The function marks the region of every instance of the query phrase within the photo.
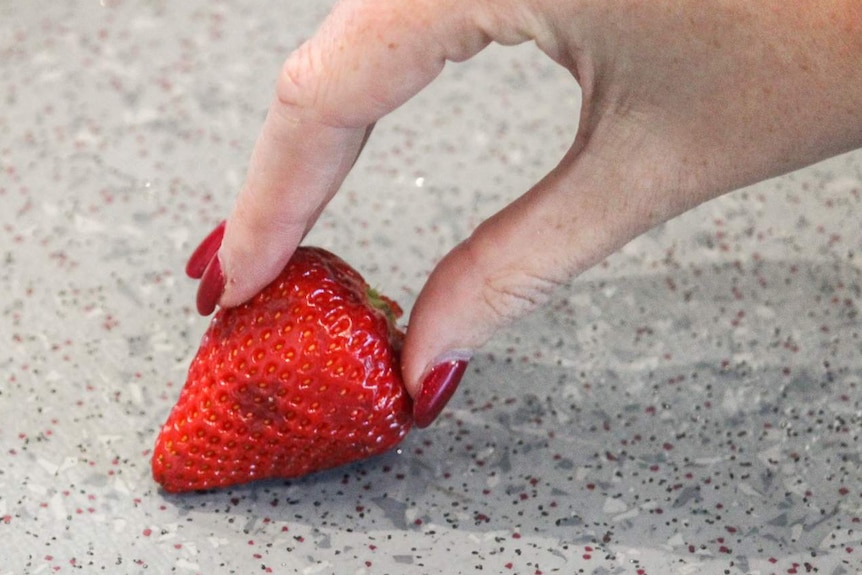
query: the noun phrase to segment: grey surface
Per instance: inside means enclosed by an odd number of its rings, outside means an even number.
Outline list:
[[[297,481],[275,481],[205,494],[168,496],[150,478],[149,459],[155,435],[178,393],[187,366],[207,321],[193,313],[194,284],[181,275],[185,259],[201,237],[229,211],[283,57],[313,30],[328,8],[325,2],[107,2],[0,2],[0,422],[0,574],[45,573],[593,573],[857,573],[862,565],[862,449],[862,358],[860,354],[862,153],[851,154],[721,198],[643,236],[557,294],[551,306],[501,334],[476,356],[450,409],[429,429],[411,434],[397,453]],[[568,75],[528,46],[489,49],[472,62],[448,67],[432,88],[380,123],[360,162],[307,241],[337,251],[408,310],[434,262],[481,220],[526,189],[559,159],[577,127],[578,91]]]

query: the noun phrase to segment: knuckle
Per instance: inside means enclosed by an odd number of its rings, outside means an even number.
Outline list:
[[[282,66],[276,85],[276,98],[282,107],[295,110],[313,109],[318,84],[315,80],[317,68],[308,43],[301,46],[288,57]]]
[[[542,258],[515,258],[500,265],[498,247],[492,242],[483,241],[481,234],[475,233],[455,248],[462,269],[483,270],[473,276],[478,287],[476,295],[478,305],[482,306],[489,317],[489,323],[498,326],[508,325],[547,303],[557,290],[568,283],[569,277],[564,266],[542,266],[553,260]],[[489,271],[488,267],[489,262],[493,267]]]
[[[499,324],[508,324],[534,311],[548,302],[553,293],[565,283],[558,278],[540,274],[527,270],[518,270],[509,272],[496,277],[488,278],[483,285],[481,295],[483,301],[494,317],[495,321]]]
[[[366,61],[368,52],[364,47],[372,45],[386,27],[387,13],[380,8],[368,7],[365,2],[353,0],[338,2],[316,33],[290,54],[281,67],[276,84],[276,103],[285,114],[299,121],[310,121],[333,127],[357,127],[367,125],[366,103],[358,98],[374,97],[366,93],[367,75],[374,71]]]

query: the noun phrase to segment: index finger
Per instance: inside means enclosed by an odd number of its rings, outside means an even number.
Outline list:
[[[484,2],[365,0],[346,0],[336,6],[313,37],[288,57],[281,71],[274,97],[251,158],[247,176],[229,219],[219,257],[226,282],[218,303],[224,306],[236,305],[250,298],[276,276],[347,175],[364,140],[368,126],[412,97],[438,75],[447,60],[464,60],[481,50],[491,39],[469,11]]]

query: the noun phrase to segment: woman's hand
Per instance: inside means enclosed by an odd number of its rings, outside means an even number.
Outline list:
[[[440,73],[446,61],[465,61],[491,42],[511,45],[531,40],[552,59],[569,69],[583,91],[583,103],[578,131],[570,150],[555,169],[514,202],[482,224],[444,258],[430,276],[413,307],[403,354],[403,374],[420,427],[434,420],[457,385],[470,354],[501,327],[545,302],[553,290],[646,230],[724,192],[806,165],[862,145],[862,4],[857,0],[826,0],[822,2],[724,0],[706,3],[689,0],[342,0],[312,38],[287,58],[278,80],[276,93],[252,156],[247,178],[223,234],[216,232],[197,254],[197,276],[203,276],[198,300],[201,313],[246,301],[277,275],[349,172],[374,123],[417,93]]]

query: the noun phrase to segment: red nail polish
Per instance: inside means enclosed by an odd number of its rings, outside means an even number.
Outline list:
[[[201,315],[206,316],[213,312],[224,290],[225,284],[225,279],[217,253],[206,267],[202,275],[201,281],[198,287],[196,302],[198,311]]]
[[[420,393],[414,402],[413,417],[415,425],[419,428],[428,427],[440,414],[455,392],[466,369],[468,363],[466,359],[456,359],[439,363],[432,368],[423,381]]]
[[[209,233],[191,255],[186,265],[186,274],[193,279],[200,279],[203,275],[208,265],[220,248],[223,238],[226,225],[226,221],[222,221]]]

